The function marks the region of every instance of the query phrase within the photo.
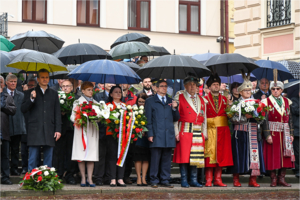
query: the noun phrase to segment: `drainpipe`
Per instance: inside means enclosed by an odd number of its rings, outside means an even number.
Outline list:
[[[220,44],[221,45],[220,48],[220,53],[222,54],[224,53],[224,5],[223,0],[220,0],[220,26],[221,24],[220,31],[220,35],[223,39],[221,39]]]
[[[228,0],[225,0],[225,52],[228,53],[229,53],[229,23],[228,8]]]

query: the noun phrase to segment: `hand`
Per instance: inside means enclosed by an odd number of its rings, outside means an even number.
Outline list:
[[[266,99],[266,95],[264,93],[261,97],[262,101],[264,99]]]
[[[153,142],[153,137],[148,137],[148,141]]]
[[[267,139],[267,143],[272,144],[273,143],[271,134]]]
[[[172,100],[172,106],[174,110],[178,105],[177,101]]]
[[[292,135],[291,138],[290,136],[292,143],[294,139],[294,138]]]
[[[245,115],[247,119],[252,118],[253,118],[253,116],[249,114],[245,114]]]
[[[36,98],[36,91],[34,89],[31,93],[31,98],[34,99]]]
[[[27,91],[28,89],[28,88],[27,84],[23,85],[22,84],[23,91]]]
[[[177,141],[181,140],[179,139],[179,135],[177,135],[176,137],[175,135],[176,141]]]
[[[228,99],[227,97],[228,101],[228,104],[231,105],[233,104],[233,100],[232,96],[228,95]]]
[[[61,133],[59,132],[55,132],[54,137],[54,139],[55,137],[57,142],[58,140],[61,136]]]

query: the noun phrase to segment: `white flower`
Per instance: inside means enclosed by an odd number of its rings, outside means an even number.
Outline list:
[[[108,119],[110,114],[110,110],[103,110],[101,114],[102,114],[102,116],[106,119]]]
[[[140,106],[139,109],[142,110],[144,109],[144,106]]]
[[[41,170],[45,170],[47,168],[45,166],[41,166],[40,168]]]
[[[139,110],[139,114],[143,114],[144,111],[143,110]]]
[[[50,171],[54,172],[56,170],[54,169],[56,168],[52,167],[51,166]]]
[[[241,103],[242,108],[243,107],[247,106],[246,105],[244,101]]]
[[[255,101],[250,101],[250,105],[253,106],[255,103]]]
[[[111,114],[116,118],[119,118],[120,113],[118,112],[116,113]]]
[[[246,102],[246,106],[250,107],[248,106],[250,106],[250,102]]]
[[[95,111],[97,115],[97,116],[99,119],[102,115],[102,113],[99,107],[94,105],[92,107]]]
[[[135,111],[135,115],[138,115],[138,111]]]
[[[236,105],[233,105],[231,108],[231,110],[235,111],[236,107]]]
[[[131,113],[130,111],[129,116],[132,116],[132,112]]]
[[[111,104],[110,103],[107,107],[107,108],[112,109],[113,109],[113,105]],[[117,107],[119,110],[118,106]],[[100,103],[101,103],[101,102],[100,101]]]
[[[127,107],[128,110],[131,110],[132,108],[131,104],[130,106],[129,104]]]
[[[61,99],[60,102],[60,104],[64,104],[65,103],[64,100]]]
[[[137,109],[138,111],[138,109],[137,105],[135,105],[131,108],[136,111]]]
[[[121,109],[121,106],[119,105],[117,105],[117,109]]]
[[[47,172],[46,170],[44,173],[45,176],[48,176],[49,174],[48,170]]]

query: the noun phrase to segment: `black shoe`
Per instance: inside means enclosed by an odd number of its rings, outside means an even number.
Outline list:
[[[156,184],[151,184],[151,187],[154,188],[158,188],[158,185]]]
[[[13,170],[12,172],[11,170],[11,175],[14,176],[20,176],[20,174],[17,170]]]
[[[76,181],[74,180],[67,180],[66,183],[72,185],[76,185]]]
[[[124,183],[128,184],[132,184],[132,182],[130,178],[131,177],[126,177],[123,179]]]
[[[21,173],[22,174],[26,174],[27,172],[27,171],[23,169]]]
[[[126,184],[121,184],[118,182],[117,181],[117,186],[124,187],[126,187]]]
[[[148,186],[148,184],[141,183],[143,184],[140,185],[144,186]]]
[[[1,184],[6,185],[12,185],[13,183],[8,179],[4,181],[1,181]]]
[[[97,181],[94,183],[98,186],[103,186],[103,182],[101,181]]]
[[[141,184],[137,184],[137,186],[144,186]]]
[[[110,187],[116,187],[116,184],[110,184]]]
[[[168,183],[164,183],[166,184],[161,184],[162,187],[173,188],[174,188],[174,186]]]
[[[295,175],[298,179],[299,177],[299,173],[296,173]]]

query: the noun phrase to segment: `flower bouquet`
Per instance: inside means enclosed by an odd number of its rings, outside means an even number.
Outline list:
[[[27,190],[42,191],[55,191],[63,188],[64,186],[65,185],[61,184],[61,180],[59,179],[57,174],[55,168],[51,168],[46,165],[45,166],[41,166],[38,168],[33,169],[30,173],[27,172],[19,183],[20,183],[20,186]]]
[[[74,93],[68,93],[68,94],[63,91],[58,91],[58,95],[61,109],[61,112],[70,113],[71,113],[74,101],[75,101],[75,97]]]
[[[93,96],[96,94],[101,92],[102,91],[98,88],[95,88],[93,91]]]

